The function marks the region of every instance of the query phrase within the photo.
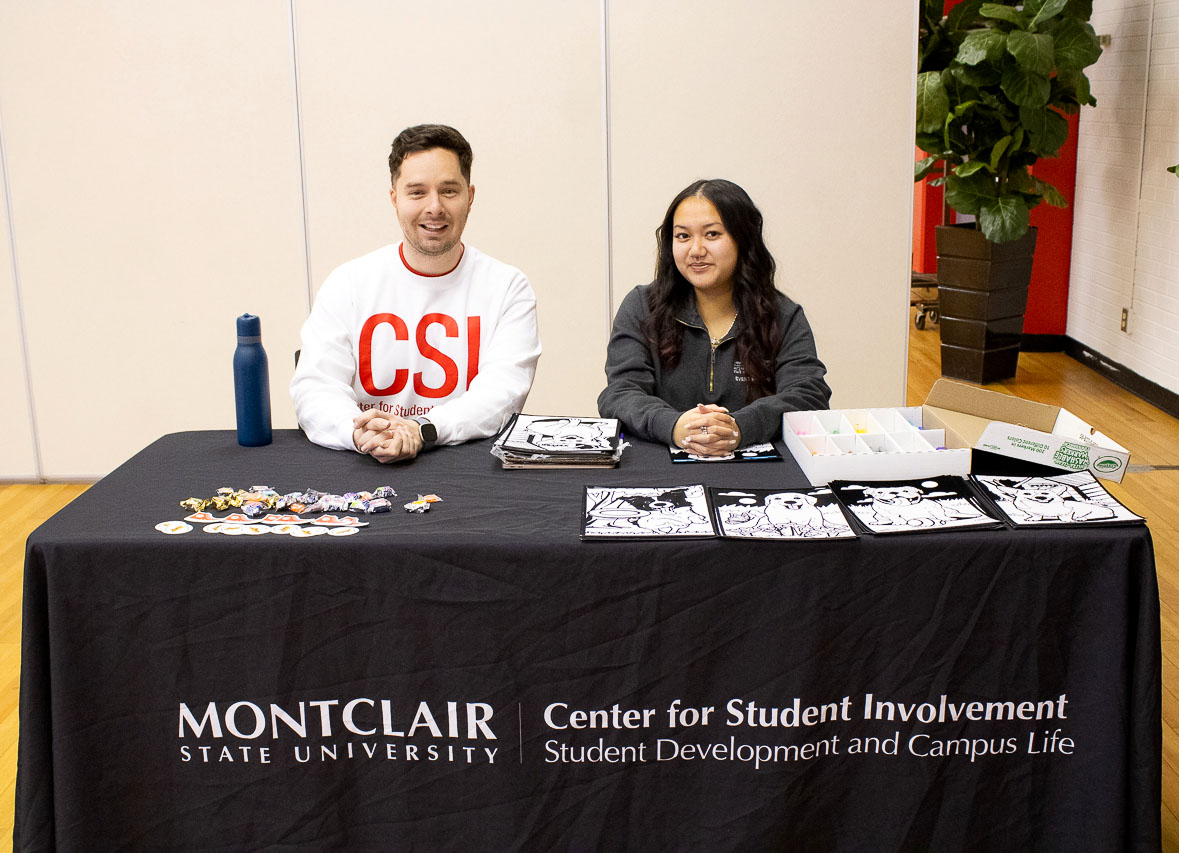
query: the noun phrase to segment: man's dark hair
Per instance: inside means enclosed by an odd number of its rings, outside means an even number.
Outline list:
[[[395,185],[402,164],[406,157],[412,154],[438,148],[453,152],[458,158],[463,177],[469,184],[473,159],[473,153],[470,145],[460,132],[450,126],[435,124],[423,124],[404,129],[394,140],[388,160],[392,184]]]

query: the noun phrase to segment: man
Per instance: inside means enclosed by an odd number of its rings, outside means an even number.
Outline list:
[[[470,182],[472,150],[459,131],[439,124],[408,127],[394,140],[389,158],[392,186],[390,196],[404,238],[402,243],[385,247],[342,265],[329,275],[302,330],[302,350],[290,389],[299,424],[313,442],[329,448],[357,450],[385,463],[406,460],[436,444],[452,444],[496,434],[522,405],[531,386],[540,352],[534,294],[524,274],[460,242],[476,189]]]

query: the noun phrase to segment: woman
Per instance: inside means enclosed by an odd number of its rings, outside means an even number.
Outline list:
[[[686,187],[672,202],[657,233],[658,256],[654,281],[627,294],[615,319],[607,356],[607,387],[597,398],[600,415],[619,418],[629,432],[641,438],[674,444],[701,455],[725,455],[740,447],[772,440],[779,434],[784,411],[827,409],[831,392],[824,379],[826,369],[817,356],[812,332],[801,308],[774,288],[775,263],[762,238],[762,216],[742,187],[726,180],[700,180]]]

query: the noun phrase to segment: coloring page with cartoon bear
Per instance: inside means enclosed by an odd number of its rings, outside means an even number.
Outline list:
[[[994,528],[1004,526],[997,515],[993,516],[975,496],[966,480],[959,476],[938,476],[914,480],[866,482],[832,481],[829,486],[852,517],[869,532],[876,534],[899,533],[925,533],[968,528]]]
[[[708,492],[720,536],[728,538],[750,538],[778,540],[855,538],[855,533],[850,527],[836,498],[829,488],[821,487],[802,489],[730,489],[710,487]]]
[[[1095,524],[1145,524],[1145,519],[1129,510],[1109,493],[1088,470],[1048,476],[1016,476],[976,475],[972,478],[1013,526],[1022,527],[1080,526]]]
[[[772,443],[752,444],[721,456],[705,456],[694,454],[688,450],[669,444],[669,454],[672,462],[676,463],[693,462],[728,462],[781,461],[782,456]]]
[[[712,537],[716,536],[703,484],[686,486],[641,488],[635,487],[585,487],[585,498],[582,535],[584,540],[627,538],[689,538]]]

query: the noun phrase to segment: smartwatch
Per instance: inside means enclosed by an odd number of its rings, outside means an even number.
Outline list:
[[[409,419],[418,423],[422,441],[423,449],[428,449],[435,446],[437,439],[437,428],[425,416],[414,416]]]

